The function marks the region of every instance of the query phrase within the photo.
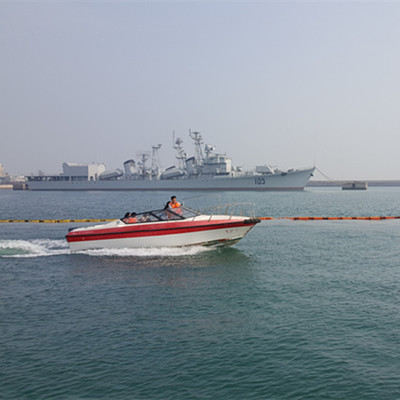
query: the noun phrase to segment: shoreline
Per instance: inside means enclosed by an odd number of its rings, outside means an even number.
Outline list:
[[[368,185],[368,187],[395,187],[400,186],[400,180],[333,180],[329,181],[321,180],[310,180],[306,186],[307,187],[341,187],[344,183],[353,182],[366,182]]]

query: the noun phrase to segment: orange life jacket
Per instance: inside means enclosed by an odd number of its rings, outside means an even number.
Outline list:
[[[182,205],[178,202],[174,202],[176,203],[170,203],[171,207],[171,208],[175,209],[176,208],[180,208],[181,206]]]
[[[181,204],[180,203],[176,201],[175,203],[170,203],[170,205],[174,212],[180,215],[182,214]]]

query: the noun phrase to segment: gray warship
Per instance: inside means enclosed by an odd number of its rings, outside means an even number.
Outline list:
[[[292,169],[284,171],[267,165],[257,166],[252,170],[246,171],[239,167],[233,166],[232,161],[226,154],[217,153],[215,147],[208,144],[204,145],[202,135],[198,132],[189,131],[189,135],[194,144],[194,155],[188,155],[183,146],[183,140],[178,137],[173,139],[173,146],[176,152],[176,164],[164,169],[160,168],[159,155],[160,144],[153,146],[151,152],[137,153],[137,160],[129,159],[123,163],[123,169],[108,171],[103,163],[79,164],[67,162],[63,163],[63,173],[56,175],[33,175],[27,177],[28,189],[34,191],[75,190],[88,191],[103,190],[172,191],[184,190],[203,191],[296,191],[303,190],[316,168]]]

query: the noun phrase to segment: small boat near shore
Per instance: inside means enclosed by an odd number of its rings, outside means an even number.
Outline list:
[[[66,239],[72,251],[109,248],[141,248],[164,247],[178,247],[200,245],[231,246],[244,237],[261,219],[240,215],[234,215],[229,211],[238,207],[238,203],[225,206],[225,214],[203,214],[184,206],[177,209],[164,209],[148,211],[136,214],[134,221],[130,222],[124,218],[118,219],[108,223],[94,226],[77,228],[73,229],[66,235]]]

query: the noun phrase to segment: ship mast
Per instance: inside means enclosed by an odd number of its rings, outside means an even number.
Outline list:
[[[150,152],[140,152],[136,154],[138,155],[137,156],[141,158],[139,162],[138,160],[139,172],[139,176],[143,177],[144,178],[147,174],[148,176],[148,169],[146,165],[146,163],[150,156]],[[150,176],[151,178],[151,174],[149,174]]]
[[[193,132],[190,130],[189,129],[189,134],[192,139],[193,139],[195,147],[196,158],[196,162],[199,166],[203,164],[204,158],[202,151],[201,145],[203,144],[202,139],[200,132]]]
[[[183,172],[185,169],[185,161],[187,157],[187,153],[185,152],[183,147],[182,145],[183,141],[181,138],[177,137],[176,140],[174,138],[174,143],[173,148],[177,151],[178,155],[176,157],[178,161],[179,167]]]

